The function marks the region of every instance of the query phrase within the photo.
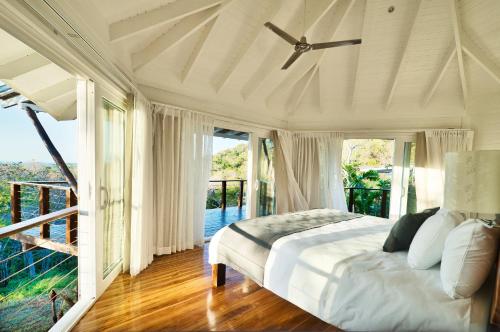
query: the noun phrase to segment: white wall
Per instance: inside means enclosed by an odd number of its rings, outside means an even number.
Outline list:
[[[470,127],[475,130],[475,142],[474,146],[476,150],[500,150],[500,104],[499,107],[498,112],[484,113],[479,112],[472,115],[468,119]]]

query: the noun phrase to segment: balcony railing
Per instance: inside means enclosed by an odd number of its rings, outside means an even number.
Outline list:
[[[12,182],[11,187],[11,224],[0,228],[0,318],[0,330],[49,330],[78,299],[78,288],[77,241],[77,217],[78,209],[76,198],[68,187],[61,182]]]
[[[11,223],[16,224],[24,220],[33,219],[34,217],[41,216],[57,211],[77,205],[77,198],[69,186],[64,182],[32,181],[30,182],[11,182]],[[32,228],[26,232],[13,235],[12,238],[21,241],[25,247],[36,245],[44,244],[44,248],[73,254],[77,256],[77,246],[74,244],[77,236],[77,214],[72,214],[64,217],[65,222],[50,223],[48,222],[40,224],[39,234]]]
[[[221,196],[219,204],[219,208],[223,209],[221,210],[226,210],[228,203],[227,199],[228,193],[228,183],[230,183],[234,182],[238,183],[239,189],[238,193],[237,204],[238,208],[242,208],[244,204],[244,184],[247,180],[239,179],[231,179],[229,180],[211,180],[208,182],[213,183],[221,183]]]
[[[356,212],[371,215],[378,216],[382,218],[388,218],[389,205],[391,189],[373,188],[363,188],[345,187],[348,204],[348,212]]]

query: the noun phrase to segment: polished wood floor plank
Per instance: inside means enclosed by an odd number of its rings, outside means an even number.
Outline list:
[[[72,331],[146,331],[157,330],[168,331],[236,330],[255,331],[286,330],[309,331],[340,331],[334,327],[320,320],[256,284],[228,267],[224,286],[215,289],[211,287],[211,267],[207,262],[208,247],[156,258],[152,265],[134,279],[128,275],[120,275]]]

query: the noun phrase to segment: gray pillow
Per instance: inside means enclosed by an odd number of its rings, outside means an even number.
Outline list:
[[[419,228],[427,219],[435,214],[440,209],[438,208],[427,209],[419,213],[409,214],[402,216],[394,225],[391,230],[389,235],[384,244],[383,249],[384,252],[392,252],[408,250],[413,239]]]

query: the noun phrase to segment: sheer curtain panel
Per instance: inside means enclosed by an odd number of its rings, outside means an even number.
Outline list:
[[[155,221],[153,213],[153,199],[154,195],[153,188],[153,118],[150,104],[146,98],[137,93],[134,99],[133,124],[132,165],[131,230],[130,235],[131,239],[130,244],[130,273],[133,277],[138,274],[152,262],[155,251],[153,244],[153,230],[155,227]]]
[[[154,204],[154,218],[156,222],[154,243],[156,255],[170,254],[204,244],[204,217],[212,154],[213,121],[207,117],[193,112],[178,109],[163,105],[153,105],[153,124],[154,128],[153,147]]]
[[[342,155],[343,133],[293,133],[285,131],[273,131],[273,139],[275,143],[276,163],[276,185],[277,207],[278,213],[291,212],[316,208],[332,208],[347,211],[342,178]]]
[[[278,130],[276,131],[272,131],[272,139],[275,145],[275,176],[276,198],[276,208],[278,214],[304,210],[308,210],[309,206],[306,199],[303,195],[295,176],[293,168],[293,133],[286,131]]]
[[[427,130],[417,135],[417,146],[415,163],[416,167],[416,185],[418,210],[429,208],[442,206],[444,189],[444,157],[447,152],[454,152],[471,151],[473,147],[474,132],[472,130],[452,129],[434,130]]]

